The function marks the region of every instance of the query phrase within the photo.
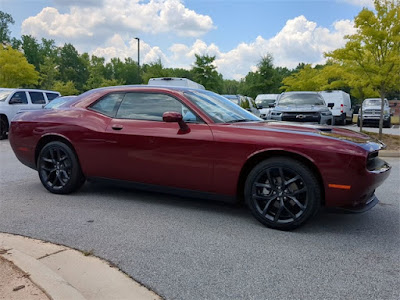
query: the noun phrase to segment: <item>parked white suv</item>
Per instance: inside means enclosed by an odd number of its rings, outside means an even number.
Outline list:
[[[48,103],[55,98],[60,96],[59,92],[54,91],[31,89],[20,89],[0,88],[0,139],[6,138],[9,126],[11,121],[15,115],[19,110],[24,110],[37,109]]]
[[[338,90],[334,90],[330,91],[324,91],[320,92],[326,103],[333,103],[334,105],[331,110],[335,125],[346,125],[346,123],[352,123],[353,115],[353,110],[351,106],[351,102],[350,95],[344,91]]]

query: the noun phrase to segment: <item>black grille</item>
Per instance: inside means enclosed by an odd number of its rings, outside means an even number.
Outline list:
[[[286,112],[282,114],[282,121],[301,122],[320,122],[321,117],[319,112],[306,113],[294,112]]]

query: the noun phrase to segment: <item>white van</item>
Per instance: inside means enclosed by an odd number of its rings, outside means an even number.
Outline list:
[[[199,89],[203,89],[204,91],[205,87],[204,86],[186,78],[166,77],[162,78],[150,78],[148,84],[148,85],[159,86],[175,86],[192,88]]]
[[[334,125],[345,125],[352,122],[353,114],[353,110],[351,106],[351,102],[349,94],[340,90],[334,90],[330,91],[324,91],[320,92],[324,99],[326,103],[334,103],[334,105],[331,109],[334,120]]]
[[[41,108],[52,100],[60,96],[59,92],[54,91],[31,89],[22,89],[4,88],[0,88],[0,140],[6,138],[7,136],[8,129],[12,119],[17,113],[20,110],[40,109]]]

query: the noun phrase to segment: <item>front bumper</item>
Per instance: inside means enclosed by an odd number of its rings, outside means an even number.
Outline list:
[[[341,207],[339,207],[336,209],[345,213],[363,213],[370,210],[371,209],[379,203],[379,200],[374,193],[373,194],[369,200],[364,204],[359,204],[355,206]]]

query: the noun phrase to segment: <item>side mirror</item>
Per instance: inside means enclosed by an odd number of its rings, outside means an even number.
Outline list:
[[[263,109],[263,106],[261,105],[257,105],[257,109]]]
[[[10,98],[9,104],[22,104],[22,100],[18,98],[12,98],[11,100]]]
[[[271,103],[267,106],[269,106],[269,108],[271,108],[275,107],[275,103]]]
[[[328,103],[328,105],[326,105],[330,108],[333,108],[334,107],[334,103]]]
[[[177,112],[164,112],[163,115],[163,121],[169,123],[173,122],[177,122],[179,125],[181,131],[185,133],[190,131],[190,129],[187,124],[183,120],[182,114]]]

